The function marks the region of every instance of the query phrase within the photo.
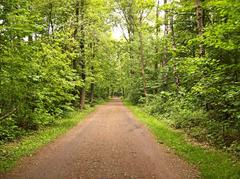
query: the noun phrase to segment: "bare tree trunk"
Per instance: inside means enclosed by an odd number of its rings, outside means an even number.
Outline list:
[[[75,12],[76,20],[75,28],[73,33],[73,37],[76,41],[77,39],[78,28],[79,18],[79,0],[76,0]],[[74,59],[73,62],[73,69],[77,70],[77,64],[78,66],[77,59]]]
[[[135,31],[134,24],[133,7],[133,1],[129,1],[130,8],[128,16],[130,17],[128,17],[129,19],[129,33],[130,49],[130,58],[133,59],[133,47],[134,35]]]
[[[81,76],[83,84],[80,91],[80,109],[82,110],[84,108],[85,104],[85,84],[86,80],[85,63],[85,58],[84,60],[85,54],[85,39],[84,26],[83,21],[84,23],[85,7],[85,0],[81,0],[80,3],[80,16],[81,20],[80,31],[81,35],[80,42],[80,62],[81,72]]]
[[[85,87],[81,87],[80,92],[80,110],[83,110],[85,105],[85,94],[86,96],[85,91]]]
[[[159,10],[160,0],[158,0],[156,8],[156,23],[155,21],[156,25],[155,28],[156,32],[155,37],[156,35],[156,41],[157,41],[159,37],[158,38],[160,30],[159,17]],[[157,43],[155,47],[156,58],[158,58],[159,49]],[[159,64],[157,60],[155,63],[155,70],[158,70],[158,64]]]
[[[143,14],[141,14],[140,17],[139,21],[140,23],[140,29],[138,30],[139,40],[139,45],[140,57],[141,71],[143,83],[144,96],[146,97],[147,95],[146,78],[145,77],[145,65],[144,56],[143,41],[143,36],[141,26],[142,26],[142,22]]]
[[[92,106],[94,99],[94,93],[95,85],[94,80],[91,80],[90,87],[90,97],[89,95],[90,99],[90,103]],[[92,57],[94,61],[95,58],[95,54],[94,47],[95,47],[94,43],[89,44],[91,45],[92,51]],[[91,69],[91,76],[94,77],[94,67],[92,64]]]
[[[170,24],[172,39],[172,45],[174,53],[173,63],[174,67],[173,65],[173,74],[175,79],[175,83],[178,90],[179,89],[180,83],[180,78],[176,68],[176,62],[174,60],[175,60],[176,48],[175,34],[174,29],[174,18],[175,17],[171,16],[171,20]]]
[[[125,37],[125,38],[129,45],[128,52],[130,61],[131,63],[134,59],[134,48],[135,32],[135,26],[134,11],[133,7],[134,3],[134,0],[128,0],[125,2],[129,3],[127,5],[127,7],[121,5],[120,1],[117,1],[120,9],[121,9],[123,15],[124,21],[125,19],[127,29],[128,37],[129,38]],[[129,64],[131,64],[129,72],[129,77],[132,78],[133,78],[136,71],[132,63]],[[131,82],[132,84],[132,79]]]
[[[53,14],[53,5],[51,2],[49,5],[50,12],[49,13],[49,26],[48,30],[49,36],[50,34],[53,35],[54,34],[54,30],[53,17],[52,18]]]
[[[164,49],[163,54],[163,58],[162,67],[166,67],[166,66],[168,62],[167,51],[168,53],[167,42],[166,44],[167,40],[165,38]],[[168,31],[168,13],[169,12],[165,11],[164,20],[164,35],[166,38],[169,32]],[[168,76],[166,72],[163,75],[163,83],[165,90],[167,87],[167,82]],[[167,4],[167,0],[164,0],[164,4]]]
[[[93,104],[94,99],[94,95],[95,83],[93,82],[91,82],[90,87],[90,104]]]
[[[75,11],[76,22],[75,27],[73,34],[73,38],[76,40],[78,40],[77,36],[79,28],[78,23],[79,25],[79,15],[80,7],[79,0],[76,0]],[[75,69],[79,74],[79,70],[78,66],[79,64],[79,59],[76,59],[76,57],[73,61],[73,65],[72,63],[73,69]],[[80,89],[77,87],[75,87],[77,92],[76,91],[74,95],[78,95],[80,98]],[[75,100],[74,103],[74,107],[78,107],[79,106],[79,102]]]
[[[159,18],[159,12],[160,0],[157,1],[156,12],[156,23],[155,21],[156,25],[155,27],[156,32],[155,36],[156,36],[155,54],[156,61],[155,62],[154,67],[156,79],[157,81],[157,76],[159,69],[159,49],[158,42],[160,29]],[[157,93],[158,91],[158,89],[156,89],[155,88],[154,93]]]
[[[203,16],[203,11],[202,7],[201,0],[195,0],[196,10],[196,17],[197,27],[198,35],[201,36],[202,36],[203,32],[204,25]],[[205,50],[202,43],[201,45],[200,43],[199,48],[199,56],[202,57],[205,55]]]

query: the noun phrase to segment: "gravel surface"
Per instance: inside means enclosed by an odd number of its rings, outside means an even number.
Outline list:
[[[129,110],[125,107],[119,99],[113,99],[112,101],[97,108],[96,112],[92,113],[86,120],[75,127],[52,143],[44,147],[31,157],[24,158],[16,168],[11,172],[1,177],[5,178],[42,179],[112,179],[120,179],[124,178],[135,179],[149,179],[153,178],[162,179],[178,179],[197,178],[198,172],[184,161],[178,157],[166,147],[157,143],[155,139],[143,125],[135,119]]]

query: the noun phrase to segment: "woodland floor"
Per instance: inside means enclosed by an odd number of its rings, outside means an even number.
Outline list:
[[[194,178],[198,178],[198,171],[177,156],[166,147],[157,143],[155,139],[144,126],[144,125],[137,121],[131,113],[122,103],[119,99],[113,99],[112,101],[97,108],[96,112],[92,113],[86,120],[52,143],[44,147],[31,157],[24,158],[14,170],[0,177],[1,178],[27,178],[35,179],[42,178],[47,179],[74,178],[93,179],[128,178],[142,178],[146,179],[155,178],[161,179]]]

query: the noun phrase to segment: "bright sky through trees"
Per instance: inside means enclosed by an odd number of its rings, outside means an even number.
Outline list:
[[[120,40],[122,38],[123,32],[122,34],[122,29],[119,27],[113,27],[112,30],[112,35],[113,39],[118,40]]]

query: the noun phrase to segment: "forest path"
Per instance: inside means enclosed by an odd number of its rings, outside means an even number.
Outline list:
[[[92,113],[85,121],[72,129],[65,135],[61,137],[54,142],[44,147],[33,156],[25,158],[19,166],[11,172],[7,174],[3,178],[13,178],[36,179],[41,178],[47,179],[76,178],[89,179],[132,178],[144,179],[157,178],[157,179],[196,178],[197,174],[196,170],[167,149],[165,146],[158,144],[154,138],[142,124],[135,120],[130,111],[125,107],[119,99],[113,99],[112,101],[97,108],[96,112]]]

